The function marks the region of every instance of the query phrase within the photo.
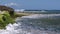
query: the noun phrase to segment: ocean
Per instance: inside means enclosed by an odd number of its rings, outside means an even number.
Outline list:
[[[35,13],[35,14],[27,16],[17,17],[15,21],[17,22],[13,24],[8,24],[6,27],[6,29],[2,29],[0,30],[0,34],[60,34],[60,11],[25,11],[23,12],[30,13]]]

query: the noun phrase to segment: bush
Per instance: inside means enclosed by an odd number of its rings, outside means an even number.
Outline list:
[[[1,14],[0,15],[0,29],[5,28],[5,26],[9,24],[10,23],[12,23],[13,25],[14,21],[14,20],[10,15],[8,11],[2,11],[5,13]]]

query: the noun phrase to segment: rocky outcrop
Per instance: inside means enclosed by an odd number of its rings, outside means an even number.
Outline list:
[[[9,7],[0,5],[0,11],[8,11],[11,16],[15,15],[14,14],[14,9]]]
[[[0,4],[0,29],[4,29],[10,22],[11,24],[15,23],[15,18],[18,17],[25,16],[25,14],[18,14],[14,12],[14,9],[6,6],[1,6]]]

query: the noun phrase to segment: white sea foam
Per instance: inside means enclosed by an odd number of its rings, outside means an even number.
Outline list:
[[[60,16],[60,14],[33,14],[35,15],[24,16],[21,18],[36,18],[34,19],[40,18],[44,18],[56,16]]]
[[[43,10],[41,11],[39,12],[47,12]]]
[[[31,28],[30,32],[24,30],[19,28],[20,29],[14,29],[20,25],[21,24],[18,24],[14,23],[16,24],[11,25],[13,24],[9,24],[8,27],[7,25],[5,30],[3,29],[4,30],[0,30],[0,34],[60,34],[60,33],[57,33],[53,31],[44,31],[32,29]]]
[[[26,30],[28,31],[22,29],[21,26],[21,22],[13,24],[8,24],[6,27],[6,29],[2,29],[0,30],[0,34],[60,34],[60,33],[52,31],[44,31],[43,29],[43,31],[36,29],[38,30],[34,29],[31,29],[30,27],[30,31]],[[47,14],[49,15],[45,14],[46,15],[42,14],[34,14],[36,15],[25,16],[21,18],[39,18],[42,17],[40,18],[44,17],[48,16],[46,17],[51,16],[60,16],[60,14]],[[17,20],[19,20],[18,18]],[[38,17],[38,16],[39,16],[40,17]],[[18,27],[19,27],[19,28],[18,29]]]

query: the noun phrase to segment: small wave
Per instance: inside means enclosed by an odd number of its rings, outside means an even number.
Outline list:
[[[60,16],[60,14],[33,14],[35,15],[24,16],[20,18],[36,18],[34,19],[39,18],[37,19],[41,18],[45,18],[49,17]]]
[[[12,24],[8,24],[6,27],[6,29],[2,29],[0,30],[0,34],[60,34],[59,32],[52,31],[48,31],[44,30],[35,29],[28,27],[31,29],[29,30],[25,30],[22,28],[20,27],[22,27],[21,24],[22,26],[21,22],[19,22]],[[26,16],[20,17],[22,18],[44,18],[50,16],[60,16],[60,14],[47,14],[49,15],[45,14],[33,14],[35,15]],[[15,21],[17,21],[21,18],[17,18],[17,20]],[[38,16],[39,16],[40,17],[38,17]]]
[[[21,25],[22,24],[17,23],[19,24],[14,23],[16,24],[11,25],[13,24],[9,24],[7,25],[5,30],[3,29],[4,30],[0,30],[0,34],[60,34],[60,33],[57,33],[53,31],[44,31],[32,29],[31,28],[29,32],[24,30],[20,28],[16,29],[17,27]]]
[[[41,11],[39,12],[48,12],[43,10]]]

